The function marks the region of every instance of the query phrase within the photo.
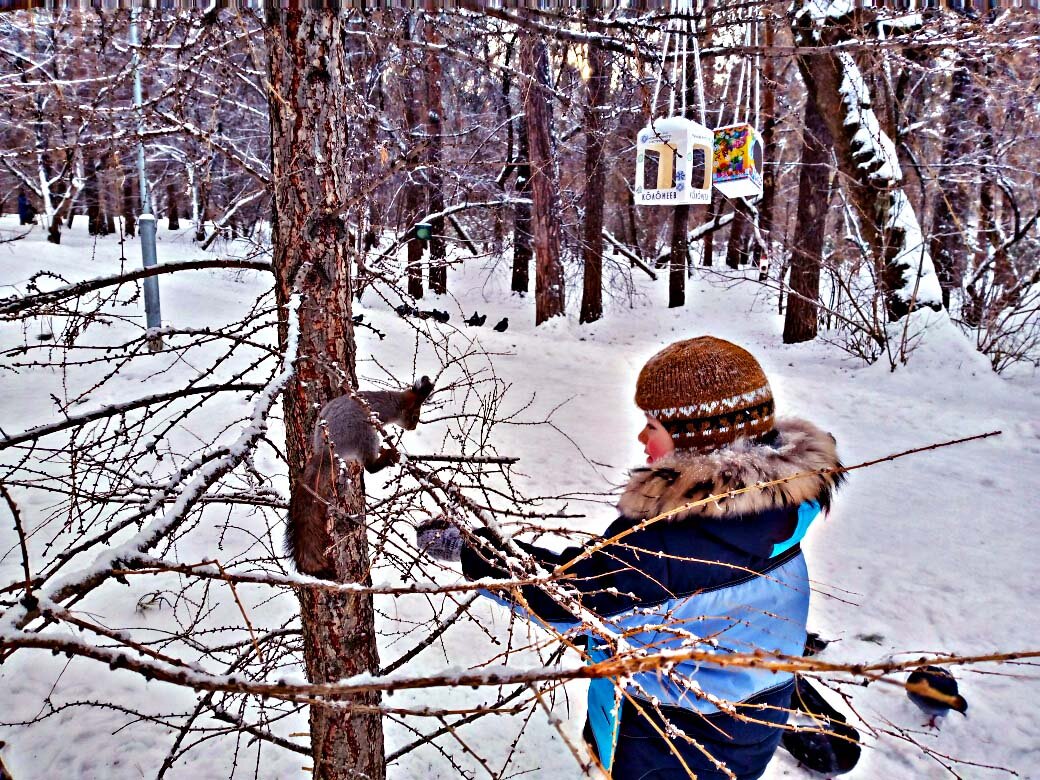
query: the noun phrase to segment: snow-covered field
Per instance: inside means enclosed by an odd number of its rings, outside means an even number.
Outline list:
[[[533,299],[509,295],[507,264],[473,260],[450,276],[451,296],[424,299],[423,306],[448,310],[453,344],[472,339],[494,355],[494,373],[510,386],[505,406],[517,409],[534,397],[523,418],[535,421],[551,413],[555,426],[498,426],[494,443],[499,453],[519,457],[522,488],[541,495],[610,491],[643,456],[635,437],[643,422],[632,401],[636,374],[646,359],[669,341],[707,333],[737,342],[755,354],[769,375],[780,413],[807,417],[834,433],[846,465],[925,445],[1000,429],[1000,436],[883,463],[852,473],[829,518],[815,525],[804,545],[815,585],[809,626],[834,641],[821,657],[830,662],[868,662],[943,652],[967,655],[1040,649],[1040,525],[1040,377],[999,378],[948,324],[939,322],[928,329],[908,367],[864,366],[826,343],[784,346],[775,297],[752,282],[699,269],[690,281],[686,308],[665,309],[666,281],[636,277],[635,296],[610,302],[604,321],[579,327],[576,298],[568,303],[573,316],[534,328]],[[154,777],[174,737],[161,715],[191,711],[195,695],[96,664],[22,650],[0,668],[0,723],[32,720],[46,706],[95,699],[121,703],[158,715],[158,722],[140,722],[116,709],[66,708],[31,726],[0,725],[1,754],[17,780]],[[907,779],[951,777],[943,761],[964,778],[1040,777],[1040,673],[1035,666],[979,666],[955,671],[970,706],[967,719],[952,714],[937,733],[920,727],[924,719],[897,685],[845,686],[868,749],[850,777]],[[458,731],[499,772],[521,730],[509,772],[527,777],[577,778],[581,772],[542,711],[509,717],[488,717]],[[39,228],[23,241],[0,245],[1,295],[21,291],[32,272],[46,268],[74,281],[119,270],[117,239],[90,240],[81,221],[58,248],[47,244]],[[190,272],[161,277],[164,324],[201,326],[237,320],[269,282],[262,272],[251,272]],[[187,754],[166,776],[171,778],[306,777],[307,758],[270,746],[244,748],[235,764],[228,741],[209,743]],[[432,351],[419,347],[392,310],[375,296],[366,296],[357,308],[387,339],[359,330],[359,374],[379,376],[371,358],[405,376],[438,371]],[[482,662],[494,655],[484,631],[506,637],[510,617],[489,602],[474,610],[480,621],[460,622],[409,667],[427,671]],[[0,373],[3,432],[14,433],[55,418],[48,396],[66,380],[55,372]],[[113,627],[165,619],[134,613],[146,585],[114,586],[80,607]],[[177,386],[179,367],[158,374],[133,372],[86,401],[83,409]],[[495,688],[397,692],[393,704],[469,705],[495,699]],[[428,746],[391,765],[391,778],[457,777],[440,752]],[[242,588],[257,620],[273,627],[292,616],[296,599]],[[425,620],[441,600],[414,597],[379,602],[387,621]],[[572,683],[554,705],[569,734],[579,735],[584,718],[584,683]],[[6,509],[0,525],[0,582],[18,579],[21,559]],[[571,526],[597,532],[614,518],[608,504],[571,503],[570,510],[586,514]],[[404,438],[412,453],[441,450],[446,424],[431,423]],[[186,233],[174,237],[160,228],[160,261],[198,257]],[[450,735],[437,743],[476,777],[488,774]],[[767,780],[809,776],[781,750],[766,773]],[[399,725],[387,724],[388,753],[416,738]],[[0,331],[0,347],[8,348],[35,336],[5,324]],[[303,715],[277,724],[278,734],[307,731]],[[477,309],[489,318],[480,330],[461,327],[461,319]],[[387,660],[412,644],[406,637],[381,650]],[[213,555],[201,548],[176,550],[185,562]],[[255,465],[280,476],[280,463],[268,456]],[[238,613],[232,602],[217,606],[232,624]],[[510,330],[497,334],[488,326],[507,315]],[[936,752],[931,757],[902,737],[905,733]],[[463,412],[444,397],[438,414]],[[408,724],[427,731],[440,725],[413,718]],[[533,655],[520,653],[510,664],[538,663]],[[129,266],[139,263],[138,247],[129,244]],[[26,523],[33,526],[33,504],[24,504]],[[4,216],[0,228],[7,235],[16,223]],[[202,545],[216,533],[191,535]],[[132,305],[123,314],[144,318]]]

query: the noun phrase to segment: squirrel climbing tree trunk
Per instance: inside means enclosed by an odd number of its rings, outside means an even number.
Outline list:
[[[354,339],[351,322],[351,254],[355,245],[347,239],[347,212],[353,195],[360,189],[358,154],[363,153],[350,134],[360,123],[358,101],[350,99],[345,18],[332,10],[277,9],[270,10],[266,32],[269,74],[273,197],[273,250],[279,308],[284,314],[290,294],[301,293],[299,350],[296,375],[284,394],[284,412],[292,501],[300,500],[300,479],[308,453],[309,435],[319,405],[356,384]],[[312,682],[332,681],[379,669],[371,595],[336,593],[300,588],[301,618],[307,674]],[[377,780],[385,775],[382,727],[376,694],[352,698],[358,709],[312,705],[310,721],[314,779],[333,780],[362,777]],[[360,463],[339,473],[338,492],[326,521],[335,544],[335,575],[340,582],[368,582],[369,565],[364,512],[364,493]],[[288,327],[283,315],[280,334],[284,349]]]

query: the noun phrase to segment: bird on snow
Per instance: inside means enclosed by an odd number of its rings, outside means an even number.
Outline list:
[[[480,315],[475,311],[471,317],[471,318],[464,320],[465,324],[472,326],[482,326],[485,322],[487,318],[487,315]]]
[[[936,720],[944,716],[952,709],[966,715],[967,701],[959,694],[958,685],[950,670],[936,666],[927,666],[910,672],[905,684],[908,696],[930,719],[926,725],[931,728],[937,728]]]
[[[811,770],[831,776],[847,773],[856,766],[861,752],[858,733],[854,728],[846,723],[825,718],[813,719],[807,716],[803,716],[793,720],[787,725],[808,729],[795,731],[787,730],[782,734],[782,746],[801,764]]]
[[[857,764],[861,751],[858,731],[846,722],[845,716],[831,706],[817,690],[802,676],[796,676],[794,692],[791,703],[793,714],[787,725],[801,729],[784,731],[781,740],[783,747],[803,765],[812,770],[831,776],[848,772]]]
[[[817,632],[808,632],[804,647],[803,656],[808,657],[816,656],[826,648],[830,642],[824,639]]]
[[[419,311],[414,307],[408,304],[402,304],[396,307],[395,306],[395,311],[401,316],[405,317],[418,315]]]
[[[504,317],[500,322],[495,325],[493,329],[498,332],[505,332],[508,327],[508,318]]]
[[[450,315],[448,312],[435,309],[429,313],[432,318],[437,322],[442,323],[447,323],[450,319]]]

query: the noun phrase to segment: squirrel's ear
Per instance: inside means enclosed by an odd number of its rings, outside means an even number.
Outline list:
[[[430,395],[434,389],[434,385],[428,376],[424,375],[413,384],[413,391],[420,395],[424,399]]]

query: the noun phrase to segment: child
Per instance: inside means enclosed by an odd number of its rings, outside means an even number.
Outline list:
[[[574,579],[563,582],[598,619],[632,646],[650,653],[683,649],[712,650],[717,653],[803,654],[810,585],[799,542],[813,519],[829,507],[832,490],[841,482],[838,474],[807,476],[689,508],[652,523],[566,567]],[[618,504],[620,516],[602,536],[609,539],[642,521],[707,497],[804,472],[840,467],[833,437],[808,422],[794,419],[775,420],[771,388],[757,360],[737,345],[705,335],[672,344],[650,359],[638,377],[635,401],[647,418],[639,438],[647,455],[647,467],[634,469]],[[586,736],[603,766],[617,780],[665,780],[695,776],[703,780],[725,779],[724,766],[740,780],[760,778],[780,740],[794,684],[790,673],[684,661],[664,673],[650,671],[631,675],[616,707],[614,680],[596,680],[590,685]],[[486,545],[463,544],[458,530],[430,520],[419,528],[419,546],[434,557],[459,561],[468,578],[510,576]],[[522,587],[525,604],[541,620],[561,630],[581,625],[576,617],[541,588]],[[537,546],[517,543],[550,570],[566,564],[604,540],[596,539],[558,554]],[[613,648],[600,636],[589,640],[589,658],[594,662],[609,658]],[[722,702],[735,704],[735,713],[719,710]]]

